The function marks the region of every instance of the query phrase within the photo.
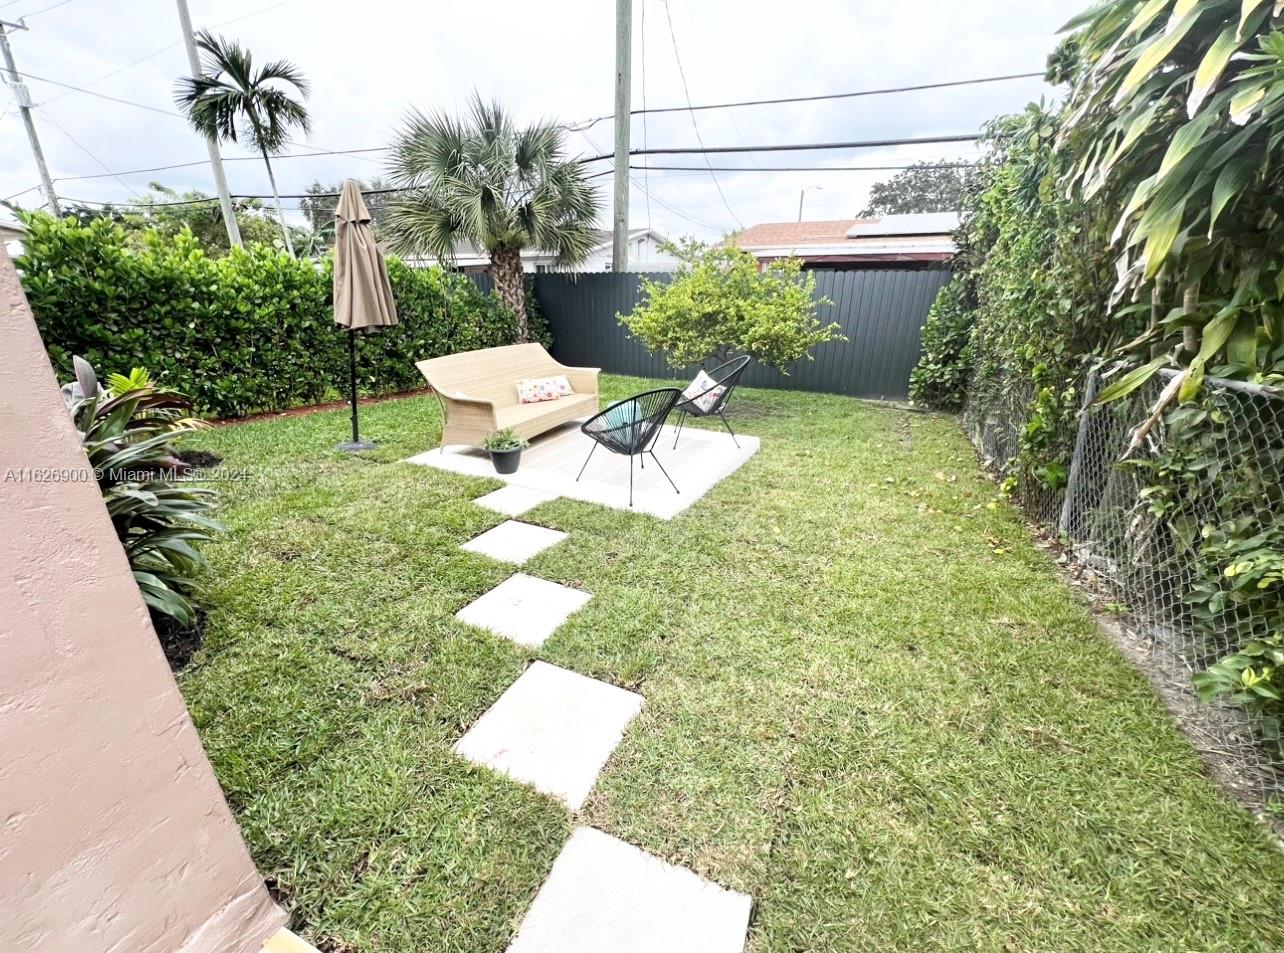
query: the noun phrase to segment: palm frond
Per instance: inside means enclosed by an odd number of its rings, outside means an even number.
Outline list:
[[[179,78],[175,86],[175,102],[197,131],[224,141],[246,141],[257,150],[267,153],[279,151],[294,128],[309,134],[311,125],[307,108],[277,83],[290,85],[303,99],[309,95],[310,85],[299,69],[285,60],[272,61],[256,71],[251,53],[237,43],[203,29],[195,36],[196,45],[202,54],[202,72],[199,76]]]
[[[388,225],[394,246],[404,253],[428,253],[446,261],[456,245],[465,241],[491,252],[534,247],[555,253],[564,265],[582,261],[594,244],[593,226],[601,209],[600,195],[578,165],[564,160],[563,132],[555,123],[543,121],[520,130],[499,104],[474,95],[463,117],[415,112],[408,114],[391,150],[389,176],[400,185],[418,190],[398,203]]]

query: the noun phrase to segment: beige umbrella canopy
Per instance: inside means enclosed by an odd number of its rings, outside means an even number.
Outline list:
[[[352,414],[352,441],[340,445],[340,449],[349,450],[373,449],[375,444],[362,442],[359,437],[356,386],[355,335],[359,331],[368,333],[397,323],[396,310],[386,266],[377,246],[371,226],[371,216],[356,181],[348,180],[344,184],[336,210],[336,235],[333,286],[334,321],[349,331],[350,391]]]

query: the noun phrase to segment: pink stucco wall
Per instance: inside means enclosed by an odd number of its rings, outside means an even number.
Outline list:
[[[94,481],[50,482],[43,478],[84,471],[86,463],[10,259],[0,247],[0,951],[34,953],[252,953],[283,923],[241,839],[158,643]]]

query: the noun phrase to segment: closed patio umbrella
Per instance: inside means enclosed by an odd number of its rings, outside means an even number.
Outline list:
[[[360,440],[358,422],[355,337],[358,332],[368,333],[397,323],[396,311],[386,265],[378,249],[371,226],[371,216],[356,181],[346,180],[336,210],[336,235],[333,277],[334,321],[348,330],[352,439],[339,445],[338,449],[351,451],[375,449],[376,444]]]

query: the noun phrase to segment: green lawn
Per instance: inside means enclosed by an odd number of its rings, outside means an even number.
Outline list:
[[[1147,684],[1103,638],[1008,505],[998,505],[955,421],[806,393],[738,391],[734,425],[763,439],[760,453],[674,522],[559,499],[523,518],[571,533],[524,570],[593,593],[594,599],[550,639],[536,657],[642,692],[648,700],[575,821],[553,800],[456,759],[449,747],[537,655],[455,621],[452,614],[513,571],[457,546],[504,519],[469,502],[499,484],[396,462],[437,443],[440,416],[431,397],[365,407],[362,427],[383,449],[360,459],[332,452],[346,425],[343,411],[222,428],[194,439],[250,475],[223,487],[229,538],[213,548],[207,642],[180,680],[208,751],[261,869],[292,903],[295,927],[325,948],[361,951],[502,953],[574,823],[589,823],[755,898],[750,951],[1029,950],[1263,950],[1284,948],[1284,858],[1251,819],[1217,792]],[[639,391],[652,381],[606,378],[608,397]]]

